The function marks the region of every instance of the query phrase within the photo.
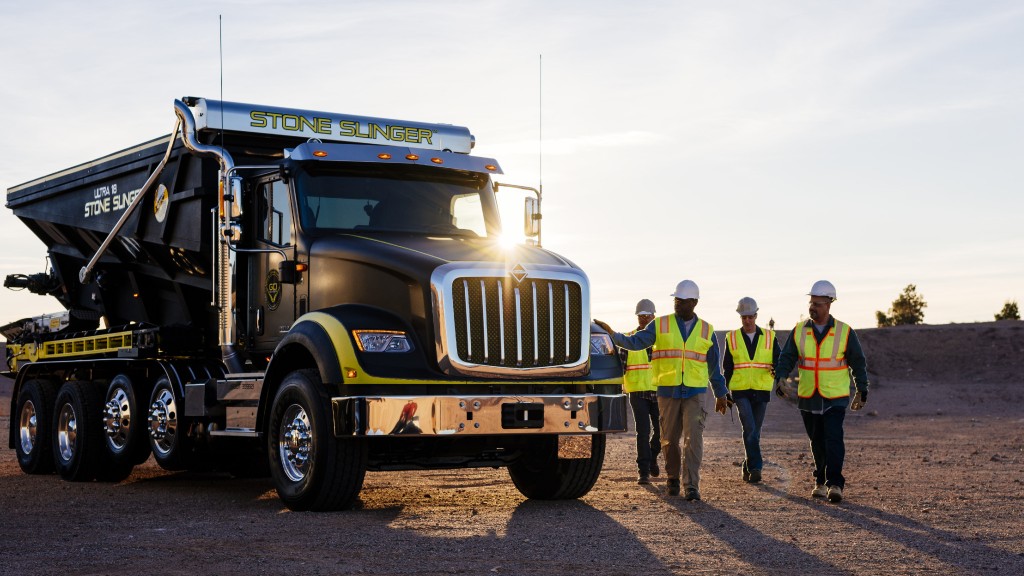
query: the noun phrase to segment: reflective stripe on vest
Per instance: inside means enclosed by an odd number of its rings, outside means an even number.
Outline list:
[[[628,351],[625,370],[623,378],[623,387],[625,392],[655,391],[656,387],[653,382],[651,367],[646,349],[637,351]],[[626,334],[626,336],[633,336],[636,332],[636,330]]]
[[[817,342],[812,320],[797,325],[794,331],[795,344],[799,355],[799,374],[798,397],[809,398],[817,392],[823,397],[829,399],[848,397],[850,393],[850,375],[845,355],[851,327],[837,320],[820,344]]]
[[[750,358],[745,337],[742,332],[742,328],[729,333],[728,338],[730,353],[733,360],[734,370],[729,383],[730,390],[758,390],[771,391],[774,380],[771,372],[773,357],[773,344],[775,335],[773,330],[762,330],[763,335],[755,350],[754,357]]]
[[[657,319],[656,339],[651,361],[654,383],[658,386],[678,386],[682,384],[689,387],[700,388],[707,387],[709,380],[709,372],[707,364],[707,352],[712,346],[713,326],[698,318],[688,338],[684,342],[674,313]]]

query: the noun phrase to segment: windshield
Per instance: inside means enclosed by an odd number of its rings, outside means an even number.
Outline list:
[[[488,175],[416,166],[347,165],[341,166],[316,163],[306,166],[296,174],[298,209],[303,229],[310,232],[323,231],[390,231],[418,233],[439,236],[486,237],[497,235],[499,227],[492,189]]]

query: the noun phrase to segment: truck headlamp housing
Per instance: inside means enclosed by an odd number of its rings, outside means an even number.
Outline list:
[[[412,344],[405,332],[398,331],[376,330],[353,330],[356,342],[360,351],[367,352],[380,352],[399,353],[410,352],[412,349]]]
[[[609,335],[604,333],[591,333],[590,338],[590,351],[591,355],[610,355],[614,353],[615,348]]]

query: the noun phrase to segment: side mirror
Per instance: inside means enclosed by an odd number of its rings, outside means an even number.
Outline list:
[[[540,204],[538,198],[528,196],[524,200],[524,235],[529,238],[535,238],[539,236],[540,232],[542,215],[540,212]]]
[[[299,265],[295,260],[283,260],[280,264],[280,282],[283,284],[296,284],[298,277],[298,275],[304,267]]]

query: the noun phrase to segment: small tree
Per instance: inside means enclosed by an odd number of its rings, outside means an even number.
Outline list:
[[[995,321],[1008,320],[1020,320],[1018,305],[1017,300],[1007,300],[1005,303],[1001,311],[995,315]]]
[[[889,309],[887,314],[876,310],[876,317],[879,327],[903,325],[914,325],[919,324],[923,321],[924,315],[923,309],[928,306],[922,295],[916,293],[916,285],[908,284]]]

